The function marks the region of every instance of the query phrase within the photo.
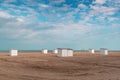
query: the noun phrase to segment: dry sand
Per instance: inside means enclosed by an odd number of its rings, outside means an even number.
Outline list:
[[[74,57],[68,57],[62,58],[58,57],[57,58],[55,54],[41,54],[37,52],[25,52],[19,53],[19,56],[13,57],[7,55],[7,52],[6,54],[1,52],[0,55],[0,80],[120,80],[120,52],[110,52],[110,54],[106,56],[107,55],[100,55],[98,51],[97,54],[88,54],[85,52],[80,53],[76,53],[75,52]]]

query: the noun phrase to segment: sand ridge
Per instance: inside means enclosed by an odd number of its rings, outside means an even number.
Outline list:
[[[120,80],[120,52],[109,52],[110,54],[106,56],[107,55],[100,55],[98,51],[96,54],[90,54],[86,52],[78,53],[79,52],[74,53],[74,57],[56,57],[56,55],[51,53],[49,54],[42,54],[38,52],[19,52],[19,56],[13,57],[7,55],[7,53],[2,53],[1,51],[0,56],[0,79],[3,80]]]

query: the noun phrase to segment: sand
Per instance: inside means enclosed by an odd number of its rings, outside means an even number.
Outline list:
[[[56,55],[54,54],[42,54],[38,52],[19,52],[19,56],[14,57],[6,55],[8,54],[6,53],[1,52],[0,55],[0,80],[120,80],[120,52],[109,52],[110,54],[106,56],[107,55],[100,55],[98,51],[97,54],[90,54],[86,52],[81,52],[83,53],[78,52],[74,53],[74,57],[63,57],[65,58],[60,57],[56,57]]]

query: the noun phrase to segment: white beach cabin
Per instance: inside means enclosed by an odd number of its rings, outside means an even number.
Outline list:
[[[108,49],[102,48],[101,47],[100,52],[101,54],[108,55]]]
[[[58,50],[56,49],[52,52],[56,54],[58,53]]]
[[[13,49],[11,50],[10,51],[10,56],[18,56],[18,50]]]
[[[42,52],[43,54],[47,54],[48,52],[48,50],[47,49],[43,49]]]
[[[89,49],[89,53],[95,54],[93,53],[95,53],[95,50],[93,49]]]
[[[60,57],[64,57],[73,56],[73,50],[68,48],[58,48],[58,50],[57,48],[58,52],[57,56]]]

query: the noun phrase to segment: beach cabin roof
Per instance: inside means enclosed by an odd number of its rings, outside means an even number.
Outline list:
[[[59,50],[71,50],[73,49],[67,48],[56,48]]]
[[[102,50],[109,50],[106,48],[99,48]]]

